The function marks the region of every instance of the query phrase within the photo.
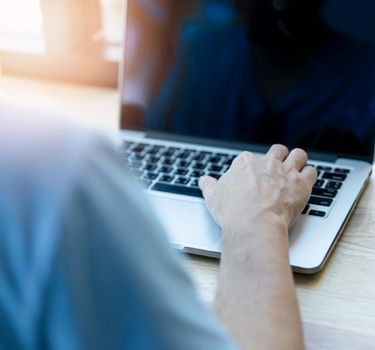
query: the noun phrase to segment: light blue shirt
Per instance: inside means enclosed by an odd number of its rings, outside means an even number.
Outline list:
[[[48,118],[27,116],[20,118],[21,111],[15,112],[0,106],[0,349],[91,349],[185,349],[226,350],[236,348],[212,313],[202,305],[197,296],[191,281],[182,267],[177,253],[171,250],[161,227],[144,196],[127,174],[109,143],[100,136]]]

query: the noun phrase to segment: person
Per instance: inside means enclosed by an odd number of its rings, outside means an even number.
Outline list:
[[[227,173],[219,180],[208,177],[200,178],[200,184],[208,207],[223,231],[223,249],[217,293],[212,311],[202,305],[177,253],[170,247],[163,231],[149,204],[123,166],[110,142],[103,136],[42,113],[0,106],[0,349],[146,349],[303,349],[303,337],[292,273],[288,260],[288,229],[296,220],[306,203],[316,179],[316,169],[306,166],[307,154],[298,148],[289,153],[285,146],[275,145],[263,156],[245,152],[238,156]]]

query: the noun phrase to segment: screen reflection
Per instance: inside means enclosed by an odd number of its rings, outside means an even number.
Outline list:
[[[265,144],[282,143],[290,146],[338,153],[371,156],[374,148],[375,92],[375,64],[374,43],[367,26],[350,16],[351,5],[354,11],[367,11],[374,6],[371,0],[361,2],[320,0],[215,0],[129,0],[122,121],[123,127],[242,142]],[[369,26],[375,31],[375,27],[370,20]]]

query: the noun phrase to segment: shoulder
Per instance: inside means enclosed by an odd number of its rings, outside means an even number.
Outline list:
[[[92,157],[92,153],[96,152],[100,153],[111,152],[110,143],[98,133],[79,126],[55,113],[38,110],[33,110],[7,105],[0,100],[0,155],[1,169],[0,176],[17,181],[27,182],[31,185],[39,180],[44,179],[44,185],[52,184],[57,189],[62,182],[70,182],[74,176],[78,176],[88,158]]]

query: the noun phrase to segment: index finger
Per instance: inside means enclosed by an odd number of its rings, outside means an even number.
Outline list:
[[[209,176],[204,176],[199,179],[199,186],[202,192],[203,196],[206,201],[208,201],[214,192],[218,181],[216,179]]]
[[[283,145],[277,144],[271,147],[266,155],[266,157],[273,158],[278,160],[282,162],[288,157],[289,153],[289,151],[287,147]]]

